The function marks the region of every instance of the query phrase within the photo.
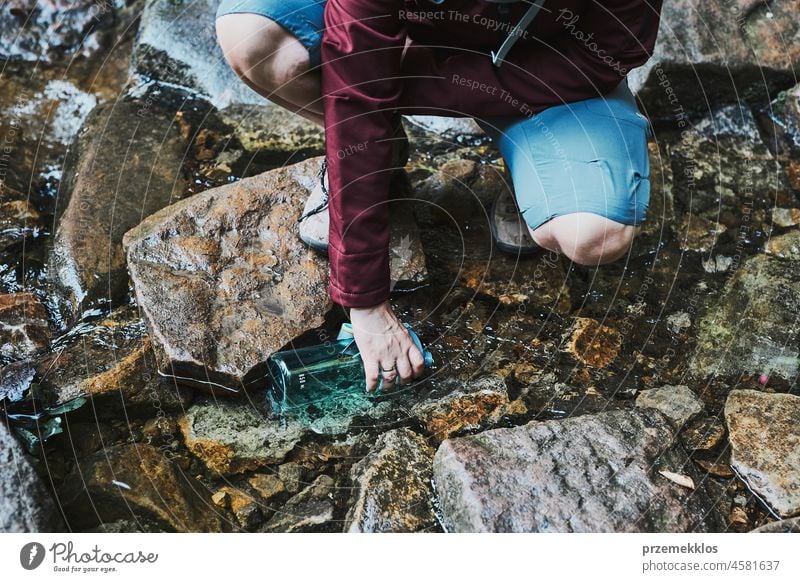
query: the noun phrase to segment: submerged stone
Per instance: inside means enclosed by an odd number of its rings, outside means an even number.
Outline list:
[[[629,411],[622,410],[555,421],[533,422],[521,427],[496,429],[471,436],[447,440],[438,448],[434,461],[434,478],[445,529],[456,532],[684,532],[715,531],[722,526],[708,495],[702,487],[694,489],[683,487],[658,472],[662,470],[692,476],[695,483],[700,483],[685,452],[674,440],[674,432],[666,418],[655,410]]]
[[[330,476],[320,475],[313,483],[289,500],[284,507],[278,510],[275,514],[259,531],[264,532],[277,532],[286,533],[319,531],[332,521],[334,508],[332,497],[334,486],[334,481]]]

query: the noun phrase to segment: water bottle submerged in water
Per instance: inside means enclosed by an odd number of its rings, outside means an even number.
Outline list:
[[[273,354],[269,360],[270,389],[269,398],[275,412],[281,414],[300,408],[323,405],[326,400],[343,398],[346,394],[355,391],[365,392],[366,388],[363,364],[353,336],[351,323],[344,323],[336,340],[318,345],[287,350]],[[419,338],[408,324],[404,324],[413,341],[423,355],[426,367],[432,367],[433,361],[430,352],[424,349]]]

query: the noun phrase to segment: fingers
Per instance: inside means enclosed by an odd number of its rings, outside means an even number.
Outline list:
[[[398,371],[394,361],[390,363],[381,363],[379,371],[382,379],[382,387],[385,389],[392,386],[397,382]]]
[[[408,352],[408,359],[413,372],[413,376],[416,378],[422,375],[425,369],[425,363],[424,358],[417,346],[412,343],[412,344]]]
[[[379,372],[379,364],[375,361],[364,361],[366,388],[367,392],[371,392],[376,390],[379,384],[380,375]]]
[[[412,366],[408,359],[408,357],[404,355],[404,357],[399,358],[397,361],[397,369],[400,380],[400,385],[407,385],[412,381],[414,376]]]

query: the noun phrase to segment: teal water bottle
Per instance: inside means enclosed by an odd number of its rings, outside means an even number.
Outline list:
[[[307,347],[287,350],[275,353],[269,358],[268,365],[270,380],[269,399],[274,411],[280,415],[299,408],[306,408],[319,405],[327,400],[340,398],[347,392],[358,390],[365,393],[366,388],[363,363],[354,339],[351,323],[344,323],[335,341]],[[431,353],[423,348],[421,341],[408,324],[404,324],[413,341],[423,356],[426,368],[430,368],[433,364]]]

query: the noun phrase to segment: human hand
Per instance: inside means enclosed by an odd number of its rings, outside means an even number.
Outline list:
[[[381,378],[384,386],[394,384],[398,378],[403,386],[424,373],[424,358],[406,329],[397,318],[388,301],[376,306],[367,308],[351,308],[350,315],[355,342],[359,349],[364,366],[367,391],[372,392],[378,387]]]

